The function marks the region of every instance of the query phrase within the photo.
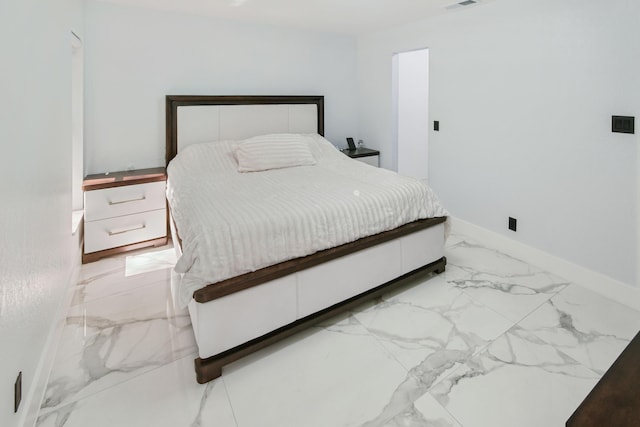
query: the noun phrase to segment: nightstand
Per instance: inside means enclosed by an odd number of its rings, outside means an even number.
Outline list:
[[[92,262],[106,256],[150,246],[160,246],[167,243],[167,213],[165,193],[167,176],[164,167],[161,167],[86,176],[83,182],[84,200],[84,246],[82,263]]]
[[[342,152],[351,158],[376,167],[379,167],[379,151],[361,147],[352,150],[348,149],[342,150]]]

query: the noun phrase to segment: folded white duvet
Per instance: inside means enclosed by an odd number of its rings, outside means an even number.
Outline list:
[[[175,225],[182,242],[182,254],[175,267],[176,272],[181,273],[181,283],[174,291],[179,305],[186,306],[191,299],[194,291],[209,284],[385,231],[422,218],[448,216],[430,187],[420,181],[350,159],[319,135],[305,135],[299,137],[307,143],[316,164],[240,173],[232,141],[228,141],[191,145],[180,152],[169,164],[167,195]]]

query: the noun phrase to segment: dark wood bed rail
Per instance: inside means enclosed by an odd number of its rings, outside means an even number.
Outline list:
[[[418,220],[395,229],[359,239],[359,240],[317,252],[313,254],[283,262],[209,285],[194,292],[193,297],[197,303],[203,303],[274,280],[305,269],[363,250],[368,248],[436,225],[444,222],[447,217],[437,217]]]

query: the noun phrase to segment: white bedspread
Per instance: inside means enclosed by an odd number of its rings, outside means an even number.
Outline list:
[[[313,165],[246,173],[238,172],[230,141],[192,145],[181,151],[168,166],[168,182],[167,195],[178,233],[182,240],[182,254],[175,267],[176,272],[183,273],[176,297],[180,305],[186,306],[191,299],[194,291],[206,285],[281,262],[353,241],[363,237],[389,230],[418,219],[447,215],[432,190],[420,181],[350,159],[320,135],[306,135],[317,163]]]

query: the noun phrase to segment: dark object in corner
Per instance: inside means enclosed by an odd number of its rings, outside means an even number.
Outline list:
[[[638,333],[600,380],[576,410],[566,423],[566,427],[599,427],[604,426],[631,427],[640,425],[640,363],[640,333]]]
[[[635,133],[634,128],[634,116],[612,116],[612,132],[621,133],[626,133],[633,134]]]
[[[16,379],[14,386],[14,413],[17,413],[21,402],[22,396],[22,371],[20,371]]]

